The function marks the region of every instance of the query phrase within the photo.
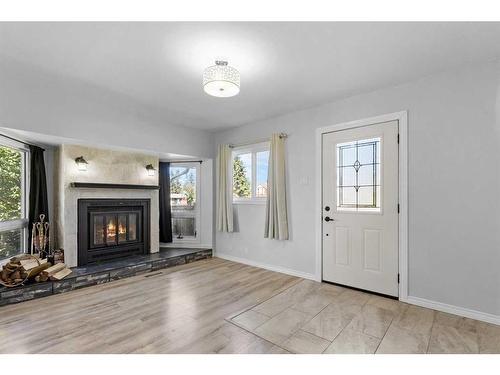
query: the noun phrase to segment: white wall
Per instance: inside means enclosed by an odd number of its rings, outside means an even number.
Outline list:
[[[232,234],[216,233],[216,253],[253,263],[287,269],[300,274],[312,275],[315,271],[315,219],[314,215],[315,183],[315,128],[405,110],[409,112],[409,295],[423,299],[500,316],[500,171],[498,166],[500,161],[500,65],[496,62],[443,73],[407,84],[349,98],[344,100],[266,120],[216,134],[215,144],[242,142],[269,136],[273,132],[285,132],[289,134],[287,145],[289,187],[288,191],[291,240],[282,242],[263,239],[264,206],[235,205],[240,231]]]
[[[101,146],[115,146],[200,157],[212,157],[213,151],[212,136],[209,132],[170,124],[165,119],[165,115],[154,108],[149,107],[125,96],[74,79],[53,74],[0,55],[0,127],[10,128],[60,137],[70,138]]]

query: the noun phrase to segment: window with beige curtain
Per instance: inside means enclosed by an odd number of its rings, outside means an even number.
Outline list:
[[[229,145],[219,145],[217,160],[217,192],[218,190],[217,199],[217,230],[223,232],[233,232],[233,218],[232,195],[232,185],[231,150]]]
[[[271,139],[268,169],[268,187],[266,207],[265,234],[265,238],[284,240],[288,240],[289,236],[288,227],[287,211],[286,190],[285,155],[285,136],[278,134],[273,134]]]

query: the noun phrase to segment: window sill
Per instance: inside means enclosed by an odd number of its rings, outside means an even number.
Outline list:
[[[246,200],[233,200],[233,204],[238,205],[266,205],[266,199],[250,199]]]

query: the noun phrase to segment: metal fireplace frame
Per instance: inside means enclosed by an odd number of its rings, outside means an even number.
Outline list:
[[[137,255],[142,255],[150,253],[150,222],[151,218],[150,213],[150,199],[106,199],[93,198],[89,199],[78,199],[77,240],[78,238],[77,251],[78,266],[83,266],[101,261],[121,259],[128,256]],[[140,219],[137,224],[142,237],[142,241],[134,242],[130,242],[110,246],[106,245],[98,248],[92,248],[90,236],[93,223],[90,223],[91,213],[98,209],[115,211],[118,208],[122,208],[125,213],[127,208],[133,208],[142,210],[142,214]],[[120,252],[124,253],[122,256],[118,255]]]

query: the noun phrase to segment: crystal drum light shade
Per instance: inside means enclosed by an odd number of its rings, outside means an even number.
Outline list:
[[[240,75],[238,70],[228,65],[227,61],[216,61],[216,65],[206,68],[203,75],[203,81],[204,91],[211,96],[220,97],[231,97],[237,95],[240,90]]]

